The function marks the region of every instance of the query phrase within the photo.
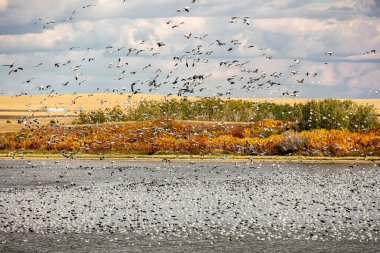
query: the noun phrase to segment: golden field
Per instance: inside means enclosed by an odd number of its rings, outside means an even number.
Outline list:
[[[95,110],[101,108],[108,108],[119,105],[125,108],[132,106],[142,100],[161,100],[177,98],[181,97],[151,94],[136,94],[132,96],[128,94],[102,93],[97,93],[93,94],[72,94],[50,95],[36,95],[20,96],[16,97],[12,96],[0,96],[0,132],[18,131],[23,126],[17,123],[18,119],[24,116],[31,118],[37,118],[41,125],[49,124],[51,119],[57,120],[61,123],[70,123],[76,117],[78,110]],[[259,102],[269,102],[283,104],[305,103],[311,99],[305,98],[246,98],[242,99]],[[377,114],[380,114],[380,99],[349,99],[358,104],[371,104],[375,106]],[[66,112],[47,112],[51,108],[65,108]],[[191,100],[196,99],[196,97],[187,97]]]

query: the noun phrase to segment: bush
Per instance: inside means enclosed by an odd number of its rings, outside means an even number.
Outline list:
[[[99,109],[95,111],[80,111],[78,119],[74,120],[73,124],[94,124],[98,123],[111,122],[125,121],[128,119],[127,118],[122,109],[120,106],[116,106],[112,108],[106,108],[105,110]]]
[[[4,135],[0,135],[0,150],[4,150],[8,148],[9,148],[9,144],[8,137],[7,139]]]
[[[372,105],[364,105],[366,106],[359,105],[361,106],[356,106],[356,108],[355,112],[350,115],[350,122],[349,129],[353,131],[366,131],[379,126],[379,124],[378,119],[376,115],[374,106]]]
[[[319,101],[310,101],[302,106],[302,116],[298,119],[299,123],[299,130],[326,129],[347,129],[351,131],[363,131],[375,126],[378,125],[378,122],[374,107],[370,105],[358,105],[349,100],[343,101],[332,99],[326,99]]]
[[[296,133],[288,133],[283,135],[283,139],[277,144],[276,149],[277,153],[281,155],[299,154],[303,154],[303,152],[305,152],[307,145],[307,138]]]

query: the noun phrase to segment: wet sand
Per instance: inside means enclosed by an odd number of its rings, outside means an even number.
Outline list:
[[[252,248],[262,252],[327,252],[375,252],[379,249],[380,209],[380,169],[376,163],[356,164],[307,164],[247,161],[243,162],[221,162],[179,161],[175,162],[139,161],[43,160],[0,160],[0,252],[61,252],[65,251],[86,252],[149,252],[252,252]]]

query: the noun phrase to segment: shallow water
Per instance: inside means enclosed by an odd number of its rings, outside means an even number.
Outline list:
[[[378,252],[380,221],[380,168],[375,164],[309,164],[241,162],[173,162],[169,163],[132,161],[34,160],[2,160],[0,164],[0,252],[61,252],[66,251],[85,252],[307,252]]]

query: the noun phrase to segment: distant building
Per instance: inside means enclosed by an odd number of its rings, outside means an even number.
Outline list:
[[[61,113],[59,112],[63,113],[66,113],[67,111],[67,109],[65,108],[48,108],[46,109],[48,113]]]
[[[46,111],[51,117],[54,114],[64,114],[64,116],[66,116],[67,110],[66,108],[47,108]]]

